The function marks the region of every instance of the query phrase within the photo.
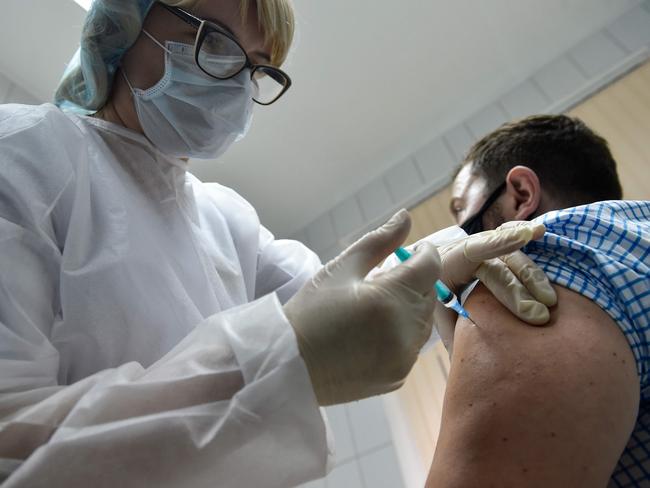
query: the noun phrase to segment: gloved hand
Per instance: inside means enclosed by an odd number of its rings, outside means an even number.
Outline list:
[[[462,287],[477,278],[491,291],[493,295],[515,315],[524,321],[534,325],[544,325],[550,318],[548,307],[555,305],[557,301],[556,294],[545,274],[523,253],[515,250],[520,248],[530,241],[541,238],[546,230],[543,224],[521,221],[513,221],[504,224],[495,230],[482,232],[439,248],[443,270],[441,278],[456,294],[460,293]],[[438,332],[446,347],[451,354],[454,329],[457,317],[455,313],[438,305],[435,312],[435,321]],[[475,317],[476,321],[480,324],[480,317]]]
[[[376,277],[365,278],[370,271],[404,241],[410,231],[410,218],[406,210],[402,210],[381,227],[367,234],[326,265],[284,305],[284,310],[296,334],[299,350],[306,364],[319,404],[326,405],[347,402],[388,392],[400,387],[411,369],[421,348],[430,335],[432,327],[432,316],[435,305],[434,284],[440,273],[440,260],[434,246],[428,243],[423,244],[408,261]]]

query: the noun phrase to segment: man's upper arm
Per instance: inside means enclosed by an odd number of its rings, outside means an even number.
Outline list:
[[[467,306],[478,327],[459,319],[454,338],[454,350],[443,410],[442,425],[427,487],[521,487],[590,487],[605,486],[634,427],[639,401],[639,381],[632,352],[622,333],[610,317],[591,301],[565,288],[558,288],[558,304],[552,312],[550,325],[543,327],[532,327],[522,323],[502,306],[480,285],[467,300]]]

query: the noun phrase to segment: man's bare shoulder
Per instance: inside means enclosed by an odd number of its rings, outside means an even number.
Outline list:
[[[428,486],[461,487],[480,486],[605,486],[634,426],[639,400],[639,383],[634,358],[626,339],[611,318],[590,300],[564,288],[558,288],[558,304],[552,311],[550,323],[544,327],[531,327],[521,322],[509,312],[483,287],[479,286],[465,304],[479,326],[463,320],[458,322],[454,340],[454,350],[443,412],[442,427],[429,479]]]

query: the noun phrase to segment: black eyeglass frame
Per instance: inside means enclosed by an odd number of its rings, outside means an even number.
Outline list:
[[[252,98],[256,103],[266,106],[270,105],[279,99],[288,90],[292,83],[291,78],[283,71],[275,66],[264,64],[252,64],[246,52],[237,39],[217,24],[199,18],[179,7],[174,7],[158,2],[164,8],[175,15],[183,21],[197,29],[197,34],[194,47],[194,58],[197,65],[202,71],[213,78],[223,80],[233,78],[247,68],[251,68],[251,80],[256,71],[260,70],[277,81],[280,78],[285,80],[283,88],[275,98],[269,102],[264,103]],[[206,71],[201,65],[199,61],[199,57],[200,49],[207,35],[213,31],[225,36],[232,41],[241,49],[246,61],[242,67],[235,73],[226,77],[219,77]]]

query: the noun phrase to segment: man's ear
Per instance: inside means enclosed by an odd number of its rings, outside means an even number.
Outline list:
[[[539,208],[541,199],[541,186],[537,174],[531,169],[525,166],[514,166],[508,173],[506,177],[506,194],[510,196],[511,200],[514,204],[512,220],[525,220],[531,218]]]

